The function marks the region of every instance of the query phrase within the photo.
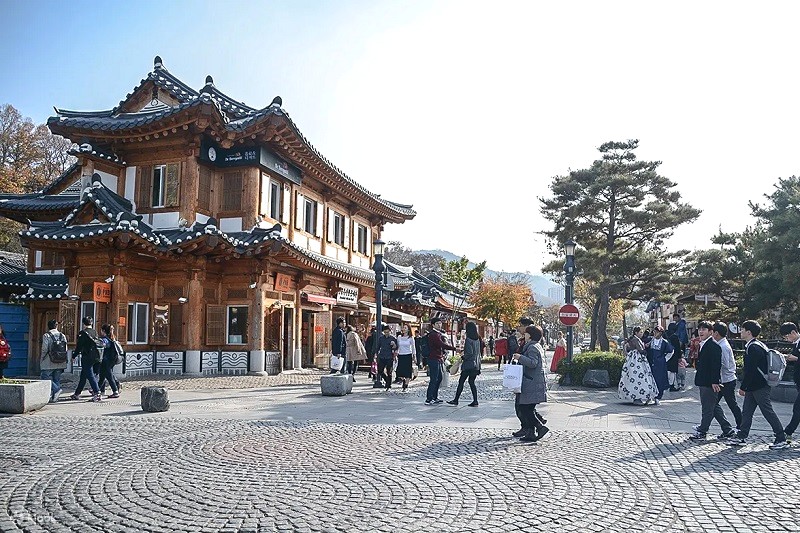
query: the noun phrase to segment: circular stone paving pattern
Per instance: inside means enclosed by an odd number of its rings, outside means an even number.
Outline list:
[[[92,531],[416,531],[686,531],[688,516],[680,517],[681,495],[707,471],[681,470],[665,476],[664,469],[690,462],[704,447],[691,447],[681,436],[655,436],[626,433],[556,432],[534,445],[521,444],[503,431],[461,428],[273,423],[155,418],[53,418],[0,420],[0,444],[16,457],[50,450],[50,459],[33,461],[23,475],[0,478],[1,530]],[[17,447],[13,435],[23,431],[26,437]]]

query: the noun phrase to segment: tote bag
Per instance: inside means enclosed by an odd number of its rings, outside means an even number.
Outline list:
[[[523,372],[523,368],[521,365],[511,364],[507,364],[503,366],[503,387],[517,393],[521,392]]]

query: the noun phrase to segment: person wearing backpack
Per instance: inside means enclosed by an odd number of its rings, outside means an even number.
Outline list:
[[[93,366],[101,361],[102,357],[101,352],[104,348],[104,344],[93,327],[93,318],[87,316],[82,319],[83,328],[78,336],[75,349],[73,352],[73,360],[79,356],[81,357],[81,372],[77,388],[74,394],[70,396],[70,400],[78,400],[88,380],[92,393],[92,397],[91,401],[96,402],[102,401],[96,377],[94,373]]]
[[[47,322],[48,331],[43,336],[41,346],[41,356],[40,360],[41,380],[51,380],[51,388],[50,403],[56,403],[61,395],[62,389],[60,381],[63,373],[67,366],[67,339],[58,329],[58,323],[56,319],[52,319]]]
[[[101,325],[99,336],[104,345],[100,367],[98,386],[102,395],[105,390],[105,383],[107,380],[112,389],[113,393],[107,397],[111,399],[120,397],[120,384],[114,375],[113,370],[114,366],[122,362],[122,349],[116,339],[113,326],[108,323]]]
[[[783,426],[772,408],[770,395],[771,388],[765,377],[769,372],[768,348],[757,338],[761,331],[761,326],[757,321],[747,320],[742,325],[741,337],[746,343],[744,359],[744,371],[739,393],[744,397],[744,401],[741,426],[736,436],[728,439],[727,443],[732,446],[744,446],[748,437],[756,407],[760,409],[762,414],[770,425],[776,437],[770,449],[782,449],[788,446]]]
[[[787,441],[791,442],[791,437],[800,423],[800,362],[797,361],[800,359],[800,332],[796,323],[790,322],[780,325],[780,334],[787,340],[792,343],[792,348],[791,355],[788,355],[786,359],[790,362],[794,362],[793,377],[798,394],[793,405],[793,415],[790,422],[785,428]]]

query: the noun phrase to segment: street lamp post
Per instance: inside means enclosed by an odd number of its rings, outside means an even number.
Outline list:
[[[565,279],[565,303],[570,304],[574,303],[573,287],[575,271],[575,260],[574,256],[576,244],[571,238],[564,245],[566,260],[564,265]],[[573,356],[573,348],[574,344],[573,333],[573,326],[567,326],[567,361],[571,363]]]
[[[373,242],[373,253],[374,259],[373,268],[375,275],[376,313],[376,321],[375,336],[373,341],[374,353],[373,357],[377,359],[378,342],[381,335],[382,323],[382,303],[383,281],[385,265],[383,261],[383,257],[385,244],[380,238]],[[382,385],[380,376],[376,374],[373,388],[380,388]]]

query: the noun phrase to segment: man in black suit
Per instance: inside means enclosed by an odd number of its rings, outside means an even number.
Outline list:
[[[719,393],[723,386],[720,382],[722,365],[722,351],[720,347],[711,337],[713,326],[709,321],[701,321],[698,325],[698,332],[701,342],[697,369],[695,377],[695,384],[699,389],[701,404],[702,416],[700,425],[695,427],[695,433],[691,435],[689,439],[701,441],[705,441],[712,419],[716,419],[723,431],[722,438],[733,438],[736,434],[731,424],[726,418],[722,409],[719,405]]]
[[[798,394],[793,406],[793,415],[790,422],[785,429],[787,441],[791,441],[791,436],[800,424],[800,361],[800,332],[796,323],[790,322],[780,325],[780,333],[784,338],[792,343],[792,353],[786,357],[787,361],[794,363],[793,377]]]
[[[346,359],[346,346],[345,327],[346,326],[344,318],[340,317],[336,319],[336,327],[332,333],[332,354],[335,356]],[[347,369],[346,360],[342,363],[342,368],[338,370],[331,370],[330,374],[334,374],[338,372],[344,374]]]

